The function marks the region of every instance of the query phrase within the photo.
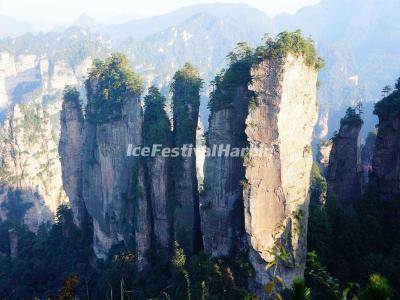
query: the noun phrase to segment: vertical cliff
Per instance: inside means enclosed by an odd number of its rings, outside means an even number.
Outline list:
[[[145,263],[145,252],[149,249],[151,228],[149,219],[150,213],[145,186],[143,165],[137,157],[128,157],[126,154],[129,143],[135,146],[142,144],[142,125],[143,119],[140,98],[142,87],[141,80],[130,70],[128,60],[122,54],[115,54],[104,62],[96,62],[95,67],[91,70],[86,85],[88,102],[86,112],[84,139],[83,166],[83,196],[88,212],[93,219],[94,231],[94,248],[98,257],[105,257],[112,245],[122,242],[133,245],[137,252],[139,267],[143,267]]]
[[[249,154],[245,160],[246,169],[245,174],[244,201],[245,225],[249,246],[249,258],[256,272],[256,282],[265,283],[271,280],[271,273],[265,271],[266,264],[280,255],[282,245],[290,256],[287,262],[278,260],[277,271],[287,284],[291,283],[293,278],[302,276],[305,268],[306,242],[310,178],[312,163],[311,143],[313,128],[317,118],[316,91],[318,73],[314,63],[310,63],[306,55],[294,55],[289,53],[276,58],[266,57],[252,69],[253,81],[250,88],[255,94],[255,105],[250,109],[246,122],[246,133],[250,146]],[[264,149],[262,157],[256,154],[259,149]]]
[[[211,113],[209,130],[207,134],[207,146],[221,145],[247,149],[241,157],[227,156],[206,158],[204,195],[201,200],[202,230],[205,250],[215,256],[236,254],[239,250],[247,256],[255,271],[255,282],[257,287],[273,280],[274,274],[282,277],[286,284],[290,285],[293,278],[302,276],[305,268],[306,240],[310,178],[312,163],[311,143],[313,128],[317,118],[316,91],[318,70],[320,62],[316,55],[312,42],[303,38],[299,32],[280,34],[276,40],[267,39],[265,45],[254,50],[242,43],[229,55],[231,62],[230,67],[223,73],[216,77],[210,103]],[[269,270],[265,267],[272,261],[276,262],[274,271]],[[283,261],[280,257],[283,248],[289,259]]]
[[[174,212],[174,228],[175,238],[185,250],[190,252],[198,250],[201,246],[200,235],[199,200],[196,166],[196,158],[195,151],[191,150],[187,150],[174,160],[174,191],[175,195]],[[175,74],[171,85],[173,110],[173,138],[175,147],[195,147],[196,143],[196,131],[199,117],[200,91],[203,83],[199,76],[198,71],[191,65],[187,63],[179,70]]]
[[[150,207],[147,199],[144,164],[136,157],[127,155],[128,145],[136,146],[142,144],[142,126],[143,118],[140,97],[142,86],[140,78],[130,70],[128,60],[121,54],[114,54],[104,62],[96,61],[89,74],[86,84],[87,103],[83,129],[81,136],[81,118],[76,101],[65,96],[62,115],[63,129],[60,147],[60,155],[66,155],[63,159],[63,175],[65,187],[69,194],[77,199],[71,199],[74,212],[78,212],[78,219],[83,205],[79,197],[82,197],[87,211],[93,222],[94,234],[94,251],[99,258],[105,258],[112,246],[121,243],[136,250],[139,269],[146,265],[145,253],[150,248],[151,236]],[[79,164],[80,160],[76,151],[80,151],[82,164],[81,171]],[[77,178],[81,172],[81,179]]]
[[[0,210],[3,210],[6,218],[10,218],[17,222],[23,220],[30,230],[36,231],[40,224],[52,222],[59,205],[68,201],[62,185],[61,174],[61,167],[57,150],[59,136],[60,124],[58,119],[60,107],[60,102],[49,104],[45,106],[38,101],[31,101],[14,106],[8,116],[2,129],[1,141],[0,184]],[[18,211],[18,207],[21,208],[21,214],[15,215],[14,212]]]
[[[327,141],[321,141],[318,145],[318,150],[316,159],[321,173],[325,176],[327,175],[327,171],[329,164],[329,159],[333,144],[331,139]]]
[[[79,93],[75,88],[67,87],[64,92],[63,102],[60,117],[61,130],[60,134],[59,151],[62,170],[62,179],[64,189],[70,201],[73,212],[74,221],[79,227],[85,219],[87,214],[85,205],[82,194],[83,185],[82,184],[82,167],[83,135],[84,123],[83,114],[79,97]]]
[[[165,104],[166,100],[155,87],[150,87],[148,95],[145,96],[145,107],[143,127],[143,138],[144,146],[153,147],[160,147],[154,156],[143,158],[146,162],[146,169],[147,187],[151,205],[151,214],[154,244],[154,248],[158,253],[162,261],[167,262],[172,244],[171,234],[172,232],[172,216],[171,211],[172,207],[171,200],[171,176],[170,172],[171,162],[170,158],[162,155],[162,148],[167,147],[171,147],[171,125],[165,110]]]
[[[361,167],[360,144],[360,132],[363,122],[355,109],[348,108],[345,117],[340,120],[340,130],[333,139],[333,144],[329,160],[329,164],[327,172],[328,196],[328,200],[334,198],[344,206],[353,204],[359,200],[361,196],[361,179],[362,172]]]
[[[244,231],[243,198],[242,182],[244,177],[243,157],[236,157],[211,155],[206,157],[204,189],[200,205],[204,250],[215,256],[228,255],[233,248],[241,247]],[[251,80],[250,71],[252,63],[252,53],[246,49],[235,49],[235,57],[231,57],[231,65],[222,75],[217,77],[215,81],[214,91],[212,92],[209,107],[211,111],[206,143],[209,150],[219,146],[245,148],[248,144],[245,132],[245,121],[247,116],[249,101],[253,94],[248,89],[248,84]]]
[[[364,144],[361,149],[361,154],[362,176],[362,185],[364,189],[368,186],[369,181],[369,177],[372,172],[372,168],[373,156],[375,149],[375,144],[376,140],[377,132],[378,131],[374,130],[370,132],[369,132],[366,139]]]
[[[375,114],[379,117],[378,131],[375,144],[375,148],[372,167],[372,174],[371,179],[376,183],[381,199],[385,201],[389,201],[398,200],[400,196],[400,155],[400,80],[398,80],[393,92],[385,97],[375,105],[374,115]]]
[[[80,84],[91,62],[90,58],[77,59],[74,65],[69,64],[57,55],[53,57],[31,53],[30,49],[21,54],[4,51],[0,52],[0,121],[2,121],[0,139],[0,184],[2,188],[0,194],[0,215],[3,219],[10,215],[13,219],[13,203],[23,208],[23,214],[18,215],[30,229],[35,231],[41,223],[53,222],[56,211],[60,204],[67,203],[68,199],[62,185],[60,158],[57,151],[60,135],[60,120],[59,116],[62,99],[62,90],[66,84]]]

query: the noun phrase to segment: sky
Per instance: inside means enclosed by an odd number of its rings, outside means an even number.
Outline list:
[[[294,13],[303,6],[318,3],[319,0],[232,0],[225,1],[221,0],[140,0],[69,0],[65,1],[61,0],[0,0],[0,14],[20,20],[26,21],[32,24],[37,29],[49,29],[57,25],[66,26],[71,24],[80,14],[85,13],[94,18],[103,22],[110,23],[117,23],[126,19],[144,17],[166,13],[175,10],[180,7],[201,3],[224,2],[243,2],[261,10],[271,16],[281,13]]]

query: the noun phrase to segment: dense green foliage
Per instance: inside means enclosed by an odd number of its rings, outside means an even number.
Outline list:
[[[165,104],[166,100],[164,96],[162,96],[158,89],[154,87],[150,87],[147,95],[145,96],[144,101],[145,106],[143,128],[143,136],[144,144],[150,146],[154,144],[168,145],[170,141],[170,122],[166,113],[165,108]]]
[[[378,189],[372,181],[362,200],[353,207],[342,208],[338,199],[330,198],[323,204],[312,202],[310,208],[308,239],[308,249],[317,253],[320,261],[334,277],[338,279],[338,285],[344,287],[350,282],[367,285],[370,279],[369,274],[377,273],[381,274],[387,278],[390,286],[395,287],[393,300],[400,295],[400,284],[398,273],[400,266],[399,254],[400,250],[399,234],[400,222],[396,215],[400,208],[399,203],[383,201],[379,198],[377,193]],[[310,282],[313,293],[313,299],[336,299],[333,294],[326,296],[326,288],[311,278]],[[317,186],[317,191],[321,188]]]
[[[400,113],[400,78],[399,78],[396,83],[394,88],[392,92],[389,87],[385,87],[383,92],[384,98],[380,101],[375,104],[374,114],[378,115],[380,119],[386,119],[392,117],[398,116]]]
[[[348,107],[345,115],[341,120],[341,125],[346,124],[344,123],[350,124],[348,123],[356,124],[361,126],[363,124],[363,120],[361,118],[361,112],[356,109],[358,108]]]
[[[276,38],[274,39],[267,35],[264,38],[265,44],[257,49],[257,53],[267,57],[281,57],[290,54],[297,56],[302,56],[307,66],[316,68],[318,70],[324,67],[324,61],[320,58],[317,55],[315,47],[314,42],[311,38],[304,38],[300,30],[296,30],[298,31],[290,32],[284,31],[278,34]]]
[[[229,61],[229,65],[227,69],[223,69],[215,78],[213,82],[211,82],[213,89],[210,95],[210,100],[208,106],[212,113],[219,110],[228,107],[238,89],[242,89],[247,90],[247,86],[251,83],[251,76],[250,72],[252,65],[258,62],[258,60],[253,49],[245,43],[239,43],[235,49],[228,55]],[[251,93],[254,98],[253,93]]]
[[[63,93],[63,101],[64,101],[75,104],[79,104],[80,102],[80,94],[76,87],[70,86],[68,85],[64,88]]]
[[[170,89],[173,95],[172,99],[174,122],[174,140],[176,145],[190,144],[194,144],[199,111],[200,99],[200,91],[203,85],[203,81],[200,77],[198,70],[188,62],[183,67],[175,73]]]
[[[84,295],[85,284],[90,284],[93,279],[91,270],[89,263],[92,253],[91,246],[91,237],[88,225],[85,225],[85,230],[78,230],[73,224],[71,211],[64,206],[61,206],[57,214],[57,222],[48,233],[44,227],[39,229],[37,236],[22,226],[16,225],[9,221],[0,224],[0,240],[2,241],[0,249],[0,298],[15,299],[32,299],[36,296],[45,298],[50,297],[54,297],[57,293],[58,288],[62,286],[63,281],[69,276],[74,275],[78,275],[83,283],[77,290],[78,294]],[[16,259],[12,260],[8,254],[9,249],[8,236],[8,229],[15,228],[19,237],[18,248],[18,255]]]
[[[90,225],[86,224],[79,230],[73,223],[71,210],[62,205],[58,211],[56,224],[48,231],[42,226],[36,235],[28,231],[25,227],[16,225],[11,222],[0,223],[0,299],[27,300],[36,297],[43,299],[74,299],[71,295],[80,299],[120,299],[120,293],[124,295],[125,299],[191,299],[195,300],[212,299],[248,299],[249,294],[244,287],[247,279],[252,274],[247,264],[232,258],[222,258],[215,260],[201,252],[188,258],[176,242],[171,265],[160,264],[156,255],[149,253],[150,267],[141,273],[137,273],[136,265],[136,258],[132,251],[121,245],[116,246],[112,249],[108,259],[104,262],[95,260],[91,246],[92,238]],[[11,260],[8,236],[9,228],[16,228],[19,237],[17,258]]]
[[[132,71],[125,55],[121,53],[115,53],[104,61],[96,60],[93,62],[93,66],[90,71],[86,83],[86,89],[90,107],[87,111],[94,112],[93,116],[98,123],[120,120],[122,116],[122,108],[125,101],[129,98],[136,97],[138,100],[143,88],[143,83],[139,76]]]

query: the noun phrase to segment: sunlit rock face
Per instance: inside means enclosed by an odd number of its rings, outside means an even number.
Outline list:
[[[251,68],[252,80],[250,86],[236,86],[228,106],[212,112],[207,139],[207,147],[222,144],[229,144],[233,147],[249,147],[244,157],[206,157],[204,193],[201,198],[201,213],[204,250],[215,256],[231,254],[232,249],[244,250],[256,272],[255,283],[260,286],[272,280],[272,274],[265,267],[273,258],[271,254],[278,244],[284,247],[290,255],[288,265],[278,264],[277,274],[288,284],[296,277],[302,276],[305,267],[306,241],[310,177],[312,162],[311,144],[313,128],[317,118],[316,92],[317,72],[314,67],[307,67],[303,58],[290,55],[280,58],[266,58]]]
[[[282,277],[286,284],[290,284],[295,277],[301,277],[304,273],[306,254],[306,241],[309,195],[310,177],[312,162],[311,144],[313,128],[317,118],[316,92],[317,84],[317,69],[306,65],[303,58],[289,55],[283,58],[273,59],[265,59],[252,69],[253,81],[249,89],[255,92],[256,106],[250,109],[246,121],[247,126],[245,131],[250,145],[249,155],[245,159],[245,172],[244,205],[245,227],[249,248],[249,258],[256,272],[256,282],[263,284],[271,280],[271,273],[266,270],[266,266],[273,258],[271,254],[281,245],[286,248],[290,258],[286,264],[282,263],[278,265],[277,273]],[[266,154],[261,157],[252,154],[253,150],[258,148],[267,149]]]

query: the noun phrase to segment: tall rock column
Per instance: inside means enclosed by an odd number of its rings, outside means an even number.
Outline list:
[[[74,97],[67,93],[64,102],[62,117],[62,141],[59,148],[63,163],[63,173],[64,185],[68,191],[76,218],[80,219],[81,201],[82,197],[88,213],[93,222],[94,234],[94,250],[97,257],[105,259],[112,246],[123,242],[128,248],[135,249],[139,269],[145,268],[146,264],[145,255],[150,246],[151,238],[151,229],[150,210],[144,180],[145,176],[144,167],[138,157],[128,156],[127,151],[129,144],[134,147],[142,144],[142,124],[143,120],[140,96],[142,89],[142,84],[140,78],[130,70],[126,57],[121,54],[114,54],[104,62],[96,61],[89,74],[86,84],[87,98],[88,100],[82,135],[82,120],[76,100],[76,91],[71,92]],[[79,165],[82,161],[81,171]]]
[[[192,146],[193,150],[182,150],[185,152],[174,160],[174,175],[175,195],[174,226],[175,238],[186,251],[192,252],[201,248],[198,185],[196,171],[196,158],[194,148],[196,144],[196,132],[199,114],[200,96],[200,90],[203,83],[197,70],[191,65],[187,63],[184,67],[175,73],[171,87],[173,107],[173,138],[175,147],[187,147]]]
[[[228,255],[242,246],[244,231],[243,195],[242,183],[245,175],[243,163],[243,157],[239,156],[234,157],[226,155],[219,156],[210,154],[205,160],[205,173],[204,190],[202,194],[200,208],[204,250],[216,257],[223,255]],[[222,76],[218,76],[215,81],[215,88],[210,97],[210,108],[211,112],[206,143],[209,149],[222,147],[241,148],[245,148],[248,144],[245,132],[245,122],[248,112],[249,100],[254,96],[252,92],[248,90],[248,84],[251,79],[250,73],[252,53],[242,53],[238,56],[243,56],[240,60],[232,59],[229,67]]]
[[[369,182],[369,177],[372,171],[373,153],[374,155],[377,132],[378,131],[374,130],[370,132],[369,132],[366,139],[364,144],[361,148],[361,154],[362,176],[362,184],[364,191],[367,187]]]
[[[62,108],[60,116],[61,134],[60,132],[59,152],[61,165],[63,186],[67,195],[70,200],[75,224],[80,226],[86,217],[87,213],[82,194],[82,166],[83,136],[84,120],[78,92],[75,88],[67,87],[64,91]]]
[[[393,92],[385,97],[379,102],[375,106],[374,114],[378,115],[379,121],[372,167],[372,172],[371,181],[373,180],[377,185],[380,197],[383,201],[389,201],[398,200],[400,197],[400,80],[399,78]]]
[[[306,257],[306,241],[310,178],[312,163],[311,143],[313,128],[317,118],[316,92],[318,68],[301,55],[286,54],[273,58],[268,55],[252,68],[253,81],[249,89],[255,92],[255,104],[250,108],[246,123],[246,133],[250,146],[249,154],[245,158],[244,208],[245,224],[249,247],[249,258],[255,270],[257,283],[264,284],[272,280],[272,273],[265,270],[269,261],[278,260],[276,274],[280,275],[289,287],[294,277],[303,277]],[[280,248],[284,246],[290,258],[285,262],[278,259]]]
[[[170,212],[171,208],[170,197],[170,158],[167,156],[163,156],[162,149],[171,146],[171,125],[165,110],[165,104],[166,100],[155,87],[150,87],[148,95],[145,98],[145,107],[143,129],[143,137],[144,145],[154,149],[158,149],[154,156],[146,157],[146,171],[148,194],[150,199],[152,216],[152,224],[155,247],[159,254],[163,262],[168,262],[169,254],[169,250],[172,245],[171,232],[172,216]]]
[[[351,205],[360,199],[361,195],[361,164],[360,141],[360,132],[363,122],[355,109],[348,108],[345,117],[341,119],[339,132],[337,134],[333,139],[333,145],[330,153],[329,164],[327,172],[328,196],[328,200],[334,197],[338,201],[344,206]]]

